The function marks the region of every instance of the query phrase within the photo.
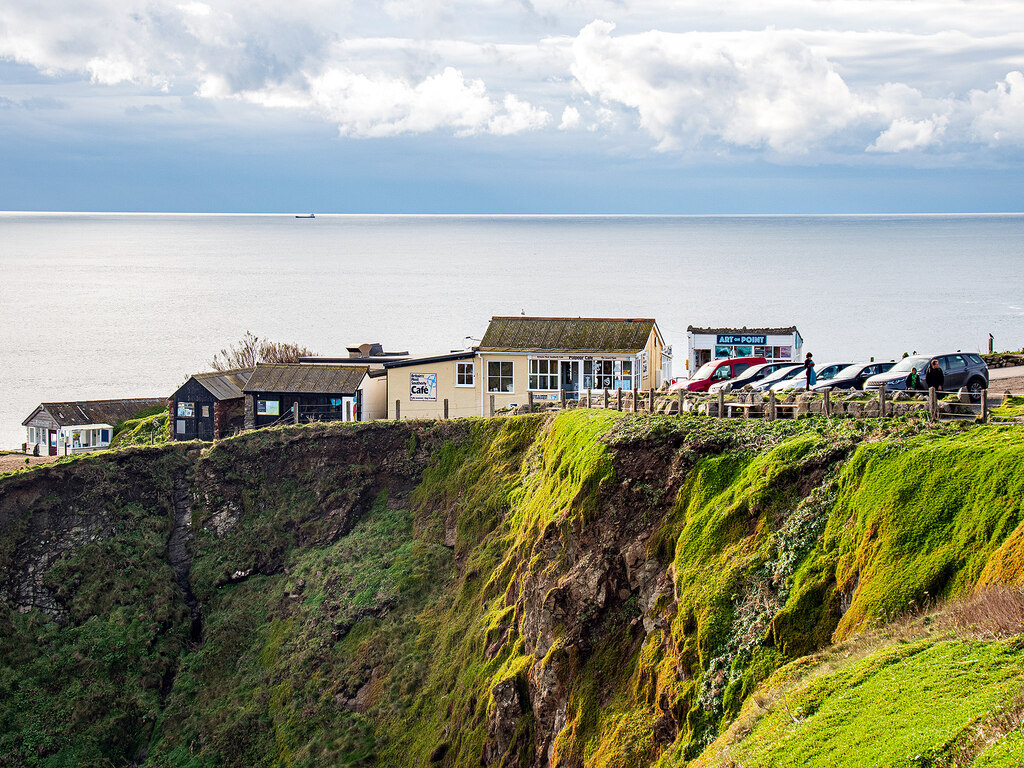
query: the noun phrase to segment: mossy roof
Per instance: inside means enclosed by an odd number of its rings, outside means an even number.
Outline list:
[[[224,400],[240,398],[243,396],[243,391],[254,369],[249,368],[224,371],[218,371],[195,374],[190,378],[195,380],[214,396],[218,400]]]
[[[244,389],[246,393],[262,392],[308,394],[354,394],[369,371],[369,366],[348,366],[313,364],[258,364]]]
[[[478,347],[479,351],[564,351],[637,353],[645,348],[652,333],[658,333],[655,320],[650,319],[566,318],[512,316],[508,317],[492,317],[486,332]]]
[[[106,424],[115,425],[119,422],[130,418],[141,410],[166,403],[166,398],[138,398],[134,399],[120,399],[42,403],[22,424],[26,425],[41,411],[45,411],[60,427],[68,426],[98,424]]]

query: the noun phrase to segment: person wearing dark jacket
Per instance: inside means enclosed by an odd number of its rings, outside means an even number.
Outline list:
[[[940,392],[943,389],[944,379],[944,374],[939,364],[937,359],[932,359],[925,376],[925,383],[928,388],[933,388]]]
[[[806,389],[810,390],[810,387],[816,383],[816,374],[814,368],[815,364],[812,358],[812,353],[808,352],[805,357],[804,365],[804,369],[806,380]]]
[[[906,379],[905,383],[906,385],[906,389],[910,391],[923,389],[922,381],[916,367],[914,367]]]

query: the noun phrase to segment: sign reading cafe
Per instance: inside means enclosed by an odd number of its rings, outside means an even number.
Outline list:
[[[437,373],[410,373],[410,401],[437,401]]]

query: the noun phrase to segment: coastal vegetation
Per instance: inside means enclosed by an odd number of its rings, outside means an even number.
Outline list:
[[[214,355],[210,366],[216,371],[228,371],[255,367],[257,363],[291,363],[298,362],[299,357],[314,355],[315,353],[301,345],[289,342],[276,342],[259,338],[247,330],[236,344],[231,345]]]
[[[776,422],[638,415],[584,409],[542,416],[286,427],[251,432],[201,449],[193,443],[127,448],[0,477],[0,766],[130,765],[159,766],[707,766],[1012,766],[1024,760],[1024,597],[1024,448],[1022,427],[820,418]]]

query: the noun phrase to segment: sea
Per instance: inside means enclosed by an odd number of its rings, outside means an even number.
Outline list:
[[[480,339],[493,315],[624,317],[653,317],[674,351],[674,374],[684,375],[688,325],[732,327],[797,326],[817,361],[887,359],[912,351],[987,350],[991,333],[997,349],[1024,348],[1024,215],[678,216],[472,216],[278,215],[33,213],[0,212],[0,448],[14,448],[26,439],[23,421],[40,402],[169,395],[193,373],[209,370],[212,357],[248,331],[268,340],[299,343],[322,355],[342,356],[347,346],[380,341],[388,352],[436,353],[466,348]]]

